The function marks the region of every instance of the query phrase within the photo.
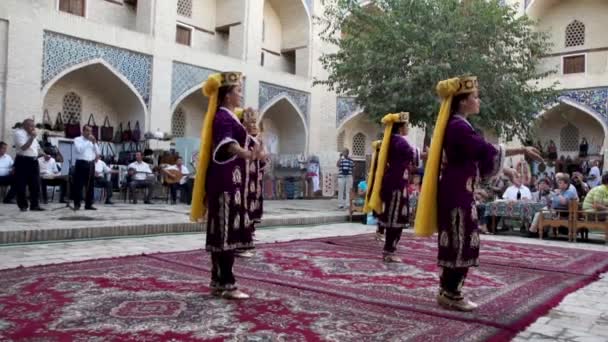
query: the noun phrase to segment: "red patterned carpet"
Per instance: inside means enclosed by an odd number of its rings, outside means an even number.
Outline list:
[[[260,245],[254,259],[237,261],[236,271],[240,286],[253,295],[253,299],[241,302],[228,301],[211,297],[207,286],[209,279],[209,256],[202,250],[101,260],[0,271],[0,340],[77,341],[323,341],[496,341],[507,340],[559,302],[567,294],[597,279],[597,273],[608,268],[608,253],[501,243],[484,242],[482,253],[482,267],[473,270],[465,287],[481,308],[475,313],[464,314],[443,310],[436,305],[437,277],[432,240],[403,238],[399,251],[405,263],[387,265],[380,261],[381,246],[368,235]]]

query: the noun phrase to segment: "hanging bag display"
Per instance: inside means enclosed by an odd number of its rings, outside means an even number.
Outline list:
[[[137,142],[141,141],[141,131],[139,121],[136,121],[134,128],[131,133],[132,141],[137,143]]]
[[[68,138],[72,139],[77,137],[81,135],[81,130],[80,123],[72,117],[71,117],[69,122],[65,124],[65,137]]]
[[[87,124],[88,125],[91,127],[92,133],[96,140],[99,140],[99,127],[96,125],[94,117],[92,113],[91,113],[88,119]]]
[[[110,123],[107,114],[101,127],[101,136],[100,140],[106,142],[112,142],[114,138],[114,130],[112,126],[110,126]]]
[[[48,110],[45,109],[43,114],[43,118],[42,123],[44,129],[48,130],[52,130],[52,124]]]
[[[126,129],[123,130],[122,135],[122,142],[125,143],[130,142],[132,137],[132,133],[131,129],[130,120],[127,124],[127,125]]]
[[[122,123],[120,123],[114,136],[113,142],[116,144],[118,144],[122,143],[123,129]]]
[[[57,115],[54,126],[53,126],[52,130],[55,131],[60,132],[64,132],[65,129],[62,117],[62,113],[61,115],[60,111]]]

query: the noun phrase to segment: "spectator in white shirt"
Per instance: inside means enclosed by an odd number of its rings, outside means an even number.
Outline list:
[[[26,197],[26,186],[29,191],[29,207],[31,211],[44,211],[39,205],[40,179],[39,165],[37,159],[40,153],[40,147],[36,137],[37,136],[34,119],[27,119],[22,122],[21,128],[14,129],[14,144],[16,148],[16,156],[14,166],[17,197],[17,203],[21,211],[27,211],[28,207],[28,200]]]
[[[103,160],[101,160],[99,155],[97,155],[95,163],[95,171],[94,186],[100,188],[104,188],[106,191],[106,199],[105,204],[110,205],[115,204],[111,200],[113,195],[112,190],[112,183],[107,179],[106,174],[118,173],[118,170],[113,170],[109,167],[107,165]]]
[[[532,195],[528,187],[522,184],[521,178],[518,174],[517,176],[513,177],[512,182],[514,184],[508,187],[503,195],[503,199],[508,200],[516,201],[521,200],[532,200]]]
[[[10,188],[3,200],[5,204],[11,203],[16,194],[16,189],[14,175],[13,164],[13,160],[11,156],[6,153],[8,146],[4,141],[0,141],[0,186],[5,186]]]
[[[83,125],[82,135],[74,139],[75,157],[76,162],[74,169],[74,188],[73,192],[74,204],[74,209],[79,210],[81,205],[83,188],[85,189],[85,210],[97,210],[93,207],[94,177],[95,168],[94,163],[96,156],[100,154],[100,150],[96,139],[92,133],[92,128],[88,125]]]
[[[49,155],[44,155],[38,159],[39,168],[40,170],[41,188],[43,203],[48,204],[47,186],[60,186],[60,203],[66,203],[65,198],[67,183],[67,178],[62,176],[61,176],[59,168],[54,158]]]
[[[181,196],[181,202],[190,204],[190,193],[191,191],[188,182],[188,178],[190,173],[186,166],[183,165],[183,159],[179,157],[176,161],[176,165],[172,165],[164,168],[163,170],[166,175],[165,177],[165,181],[170,187],[172,204],[176,204],[177,190],[180,190]],[[173,179],[173,175],[168,171],[178,171],[181,175],[180,180]]]
[[[588,184],[590,188],[593,188],[600,185],[601,183],[601,175],[599,167],[599,163],[600,164],[598,160],[595,160],[592,167],[589,172],[587,184]]]
[[[133,200],[133,204],[137,204],[137,199],[135,195],[135,188],[143,188],[147,189],[147,193],[144,202],[146,204],[151,204],[151,201],[153,190],[154,181],[149,178],[153,174],[149,165],[143,161],[143,158],[141,152],[136,152],[136,161],[128,165],[128,169],[132,174],[132,178],[128,184],[131,194]]]

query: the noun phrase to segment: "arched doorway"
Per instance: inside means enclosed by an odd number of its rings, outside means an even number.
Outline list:
[[[586,159],[604,161],[606,148],[606,137],[608,133],[608,126],[600,115],[574,101],[567,99],[560,99],[560,102],[547,110],[539,114],[536,124],[537,135],[543,147],[546,147],[551,140],[556,144],[558,151],[558,157],[569,158],[575,162],[579,159],[579,147],[583,137],[587,140],[589,145],[588,150],[589,157]]]
[[[172,135],[177,138],[179,137],[192,138],[200,138],[200,134],[202,127],[205,112],[207,108],[208,100],[202,93],[200,87],[194,88],[196,89],[191,90],[180,100],[176,101],[172,108]]]
[[[350,151],[350,157],[354,160],[355,164],[353,172],[353,178],[355,186],[360,181],[365,179],[372,152],[371,143],[379,138],[382,133],[382,127],[378,124],[370,120],[368,116],[362,111],[351,116],[339,125],[337,132],[338,134],[338,151],[340,152],[345,148]]]
[[[55,120],[58,113],[62,114],[63,119],[73,118],[79,121],[81,125],[85,125],[92,114],[97,126],[102,126],[106,117],[116,133],[121,123],[126,130],[127,122],[131,124],[132,129],[138,121],[142,136],[146,128],[147,108],[142,98],[129,81],[109,65],[102,61],[89,61],[64,72],[46,84],[42,91],[43,101],[43,109],[49,112],[52,120]],[[114,155],[118,154],[119,150],[112,143]],[[103,154],[112,154],[107,150],[102,150]],[[64,160],[69,158],[64,155]]]

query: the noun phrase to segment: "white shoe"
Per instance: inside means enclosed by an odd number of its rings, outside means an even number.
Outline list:
[[[460,300],[451,299],[446,296],[440,293],[437,297],[437,301],[439,305],[447,309],[466,312],[471,312],[478,308],[478,304],[475,303],[465,298]]]
[[[236,253],[235,254],[236,257],[246,258],[250,258],[254,257],[254,253],[249,251],[240,251]]]
[[[376,231],[375,236],[376,241],[385,242],[385,238],[384,234],[382,234],[377,232]]]
[[[238,300],[247,299],[251,297],[247,294],[237,289],[236,290],[224,291],[221,296],[225,299],[233,299]]]
[[[399,257],[392,255],[388,255],[383,257],[383,261],[387,263],[401,263],[402,261]]]

